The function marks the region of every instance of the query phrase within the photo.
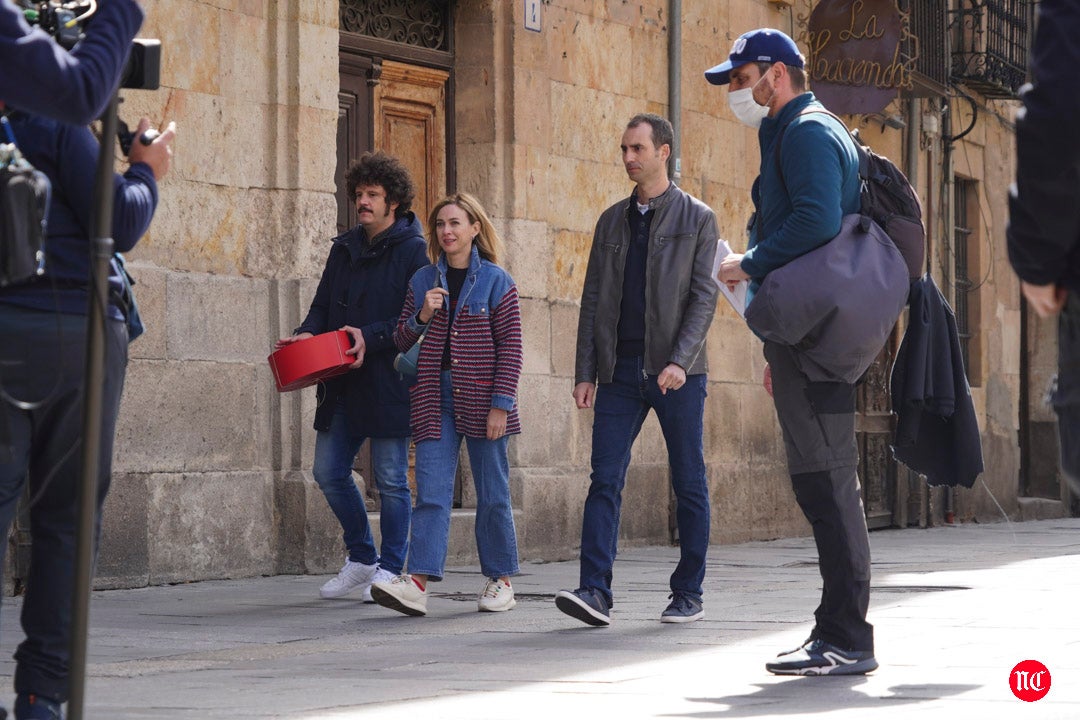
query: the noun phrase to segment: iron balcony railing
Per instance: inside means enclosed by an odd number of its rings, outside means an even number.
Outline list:
[[[988,98],[1015,98],[1019,89],[1026,79],[1027,60],[1032,36],[1033,0],[956,0],[958,4],[951,17],[953,49],[952,56],[952,80],[970,87]]]
[[[916,95],[945,95],[948,91],[950,72],[947,41],[948,19],[946,0],[900,0],[900,8],[908,13],[910,36],[904,39],[902,51],[906,59],[915,56],[913,83]]]

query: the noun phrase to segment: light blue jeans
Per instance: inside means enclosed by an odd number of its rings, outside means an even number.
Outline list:
[[[475,534],[481,569],[484,576],[491,578],[515,575],[519,570],[516,537],[510,497],[507,436],[494,440],[464,437],[456,432],[450,372],[444,371],[441,377],[441,438],[421,441],[416,444],[416,470],[417,497],[413,515],[408,564],[410,573],[425,575],[432,581],[442,580],[448,546],[454,485],[461,442],[465,440],[476,491],[477,502]]]
[[[370,438],[373,474],[380,496],[381,555],[376,552],[364,502],[351,475],[353,461],[366,438],[350,433],[346,411],[342,404],[335,411],[329,430],[317,432],[313,470],[314,477],[343,529],[343,538],[350,560],[368,565],[378,563],[384,569],[394,574],[402,573],[408,545],[411,509],[411,498],[407,480],[409,438]]]

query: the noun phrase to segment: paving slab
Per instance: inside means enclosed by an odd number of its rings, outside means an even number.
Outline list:
[[[764,661],[804,640],[821,589],[812,540],[801,538],[711,547],[705,584],[706,619],[681,626],[657,621],[667,602],[667,581],[678,557],[677,547],[624,548],[616,565],[613,626],[591,629],[556,611],[553,592],[577,585],[577,562],[525,563],[514,583],[519,605],[508,613],[476,613],[476,596],[482,581],[477,567],[453,568],[433,590],[427,618],[408,618],[352,597],[324,601],[317,596],[325,576],[282,576],[95,592],[92,598],[87,717],[108,719],[283,718],[339,720],[396,718],[469,719],[590,717],[613,718],[867,718],[907,718],[914,711],[927,718],[1080,718],[1080,519],[879,531],[871,534],[874,574],[870,610],[881,668],[865,678],[781,678],[765,673]],[[1019,661],[1037,659],[1051,671],[1051,691],[1039,702],[1023,703],[1010,690],[1010,672]],[[0,698],[11,704],[11,651],[22,636],[17,622],[21,599],[6,598],[0,618]]]

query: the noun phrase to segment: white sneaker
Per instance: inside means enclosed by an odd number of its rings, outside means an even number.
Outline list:
[[[324,598],[336,598],[341,597],[370,584],[372,578],[378,568],[377,564],[367,565],[347,559],[345,564],[335,578],[331,579],[320,588],[320,595]]]
[[[390,582],[395,576],[389,571],[379,567],[376,571],[369,584],[363,589],[362,599],[364,603],[371,604],[375,603],[371,593],[371,584],[377,582]]]
[[[408,573],[393,577],[390,581],[372,583],[371,588],[372,597],[376,603],[383,606],[411,616],[421,616],[426,615],[426,602],[428,595],[427,590],[421,590]]]
[[[499,579],[488,579],[478,598],[478,611],[483,612],[496,612],[507,611],[516,606],[513,589],[509,582]]]

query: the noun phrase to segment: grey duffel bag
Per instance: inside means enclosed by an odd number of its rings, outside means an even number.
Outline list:
[[[870,219],[857,213],[843,217],[841,231],[830,241],[766,275],[744,314],[748,324],[760,337],[797,348],[800,368],[811,381],[838,381],[855,383],[880,353],[907,300],[910,283],[908,269],[901,254],[885,232]]]

